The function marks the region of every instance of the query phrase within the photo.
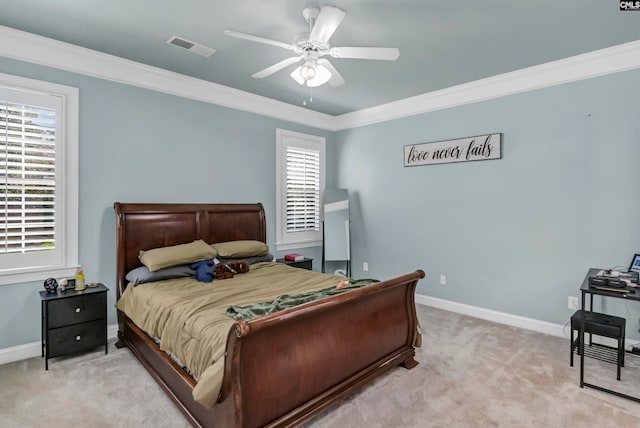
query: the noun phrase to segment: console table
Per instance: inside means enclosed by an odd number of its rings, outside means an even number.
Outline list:
[[[580,288],[581,294],[581,308],[586,309],[586,296],[589,295],[590,305],[590,312],[593,312],[593,296],[596,295],[613,298],[640,301],[640,288],[627,287],[619,290],[609,288],[605,286],[601,287],[590,287],[589,282],[589,277],[595,276],[599,272],[606,269],[590,268],[585,277]],[[579,343],[580,363],[580,387],[588,387],[638,402],[640,402],[640,397],[633,396],[592,384],[584,381],[584,337],[582,337]],[[581,320],[582,325],[580,331],[584,332],[584,315]]]

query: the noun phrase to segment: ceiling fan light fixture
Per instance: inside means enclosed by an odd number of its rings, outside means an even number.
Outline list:
[[[320,86],[328,82],[332,78],[332,73],[328,69],[321,65],[317,65],[315,68],[315,77],[312,79],[306,81],[308,87],[315,87]]]
[[[299,66],[291,72],[290,77],[294,79],[298,84],[303,85],[305,82],[301,75],[301,70],[302,66]]]
[[[307,81],[311,80],[316,76],[315,65],[312,61],[308,61],[304,63],[304,65],[300,67],[300,75],[303,79]]]
[[[298,84],[302,85],[306,85],[308,87],[315,87],[320,86],[326,83],[331,79],[332,75],[330,71],[325,67],[321,65],[316,65],[314,71],[315,69],[315,76],[309,80],[305,80],[302,76],[302,70],[304,66],[300,66],[295,69],[290,75]]]

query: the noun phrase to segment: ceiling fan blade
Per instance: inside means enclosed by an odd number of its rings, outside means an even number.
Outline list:
[[[328,82],[331,87],[337,87],[343,85],[345,82],[344,78],[340,74],[335,68],[328,60],[324,59],[319,59],[318,64],[323,66],[331,72],[331,77]]]
[[[274,73],[280,70],[301,60],[303,56],[297,57],[291,57],[279,62],[256,73],[251,76],[257,78],[263,78],[269,76]]]
[[[239,32],[231,30],[222,30],[225,35],[247,40],[256,42],[275,46],[290,50],[294,50],[294,46],[290,44],[269,39],[253,35]]]
[[[309,36],[310,40],[318,42],[325,43],[329,40],[346,15],[344,11],[332,6],[322,6],[320,12]]]
[[[330,49],[330,55],[335,58],[367,59],[374,60],[383,60],[394,61],[399,57],[400,53],[399,48],[371,47],[334,47]]]

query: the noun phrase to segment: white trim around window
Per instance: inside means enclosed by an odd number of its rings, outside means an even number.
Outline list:
[[[0,89],[6,102],[50,108],[56,111],[55,146],[55,250],[52,257],[33,257],[33,252],[25,252],[26,259],[19,254],[0,252],[0,285],[22,283],[42,280],[49,277],[59,278],[73,276],[78,265],[78,175],[79,153],[79,92],[77,88],[0,73]],[[4,162],[4,178],[9,178],[9,161],[7,157]],[[8,193],[4,193],[5,200],[3,209],[8,209],[9,205]],[[8,218],[8,210],[3,217]],[[27,259],[32,261],[25,263]]]
[[[325,185],[325,138],[276,128],[276,250],[287,250],[322,245],[322,201]]]

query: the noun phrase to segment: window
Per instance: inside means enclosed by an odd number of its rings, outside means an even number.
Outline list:
[[[276,129],[276,181],[277,185],[276,194],[276,230],[276,249],[281,250],[313,246],[322,245],[321,215],[321,198],[324,191],[325,181],[325,138],[278,129]]]
[[[78,89],[9,75],[0,74],[0,284],[34,281],[50,277],[71,276],[77,265],[77,223]]]

